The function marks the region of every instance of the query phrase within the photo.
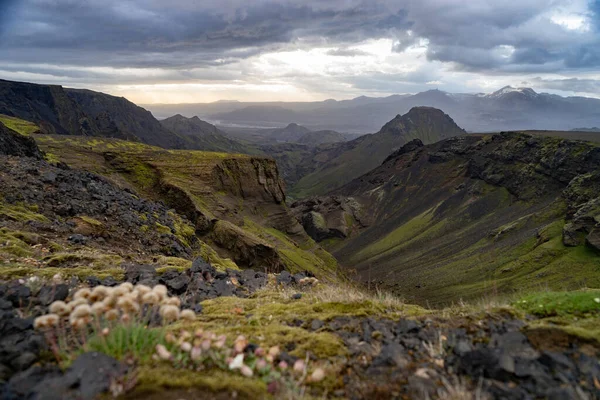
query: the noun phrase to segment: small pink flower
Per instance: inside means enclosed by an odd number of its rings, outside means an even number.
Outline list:
[[[251,368],[250,367],[246,365],[242,365],[242,366],[240,369],[241,374],[247,377],[251,377],[253,376],[253,372]]]
[[[202,349],[198,347],[193,347],[190,353],[190,356],[192,360],[199,360],[202,354]]]
[[[258,347],[257,349],[256,347],[255,353],[254,351],[255,356],[259,357],[263,357],[265,354],[266,353],[264,348],[260,347]]]
[[[164,345],[158,344],[157,346],[156,344],[156,349],[158,357],[163,360],[170,360],[172,356],[172,355],[167,349]]]
[[[281,361],[278,365],[279,368],[283,370],[287,369],[288,367],[288,366],[287,362],[283,361]]]
[[[267,368],[268,364],[263,358],[257,360],[256,365],[257,370],[261,371]]]
[[[293,366],[293,368],[294,372],[301,373],[303,373],[306,367],[305,362],[301,359],[297,359]]]

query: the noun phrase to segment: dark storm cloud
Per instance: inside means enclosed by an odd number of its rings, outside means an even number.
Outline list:
[[[362,50],[353,49],[352,45],[367,39],[387,38],[393,41],[392,50],[400,54],[415,46],[425,46],[427,60],[448,63],[456,70],[490,74],[544,73],[566,71],[594,70],[600,67],[600,0],[591,0],[581,13],[591,22],[588,30],[571,29],[553,21],[549,11],[556,9],[559,14],[578,1],[568,0],[379,0],[161,0],[0,0],[0,69],[55,76],[65,76],[81,80],[87,77],[96,81],[151,82],[153,77],[111,76],[109,72],[93,71],[80,67],[150,68],[170,70],[154,81],[219,80],[235,76],[233,69],[240,61],[265,52],[321,46],[334,48],[327,55],[351,57],[366,55]],[[40,64],[78,66],[80,70],[57,71]],[[377,86],[382,78],[379,73],[374,73],[371,80]],[[220,67],[227,72],[220,75],[214,71]],[[195,70],[200,68],[208,70],[203,74]],[[362,76],[366,83],[371,78]]]
[[[219,64],[225,57],[244,58],[301,38],[321,38],[338,43],[359,41],[369,37],[381,37],[396,29],[405,28],[403,11],[391,12],[389,8],[377,4],[365,3],[346,8],[337,7],[334,0],[331,7],[315,6],[301,2],[272,2],[258,1],[229,8],[227,0],[213,6],[210,1],[193,8],[190,2],[107,1],[27,0],[20,3],[18,23],[12,24],[10,30],[3,35],[0,47],[9,59],[25,62],[45,61],[84,65],[98,65],[148,67],[189,67]]]

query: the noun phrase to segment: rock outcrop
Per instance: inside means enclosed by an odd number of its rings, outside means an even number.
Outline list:
[[[30,157],[40,159],[42,155],[34,140],[33,139],[19,134],[11,130],[0,122],[0,155],[5,155],[23,157]]]
[[[320,242],[327,239],[336,238],[346,238],[357,233],[362,229],[368,227],[369,219],[367,214],[355,199],[338,196],[324,196],[322,197],[316,197],[293,203],[291,207],[295,217],[303,226],[305,230],[315,241]]]

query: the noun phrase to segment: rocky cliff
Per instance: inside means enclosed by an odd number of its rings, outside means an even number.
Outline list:
[[[285,203],[285,195],[275,162],[268,158],[195,151],[164,150],[144,145],[116,140],[106,140],[49,136],[35,136],[42,149],[53,157],[79,168],[102,174],[123,187],[129,188],[155,201],[162,201],[192,222],[198,237],[213,246],[222,257],[230,258],[240,266],[277,271],[285,268],[292,271],[308,270],[320,275],[331,277],[335,275],[336,263],[334,258],[313,242],[289,211]]]
[[[165,128],[146,110],[122,98],[88,90],[66,89],[60,86],[35,84],[0,80],[0,113],[36,123],[44,133],[118,138],[127,140],[138,141],[167,148],[193,148],[194,144],[185,138],[181,137]]]
[[[41,159],[42,155],[33,139],[21,135],[16,132],[9,129],[0,121],[0,155],[16,156],[23,157],[29,157]]]

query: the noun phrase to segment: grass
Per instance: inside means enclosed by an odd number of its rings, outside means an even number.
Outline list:
[[[0,197],[0,219],[5,218],[12,221],[21,222],[37,221],[38,222],[49,222],[48,218],[43,215],[38,213],[39,209],[37,205],[30,205],[23,203],[10,204],[1,201],[3,200]]]
[[[2,123],[10,129],[22,135],[28,136],[40,131],[39,130],[39,127],[35,124],[31,122],[20,119],[15,117],[11,117],[6,115],[0,114],[0,122]]]
[[[123,360],[127,357],[132,357],[141,362],[150,362],[155,350],[156,345],[164,342],[165,331],[161,328],[155,328],[149,329],[147,326],[140,323],[132,323],[128,325],[117,324],[112,328],[107,336],[97,333],[90,338],[86,344],[85,351],[98,351],[113,357],[118,360]]]
[[[515,307],[528,313],[541,317],[565,316],[570,315],[582,317],[591,314],[596,314],[600,315],[600,290],[576,290],[578,291],[545,292],[528,295],[523,297],[514,303]]]

